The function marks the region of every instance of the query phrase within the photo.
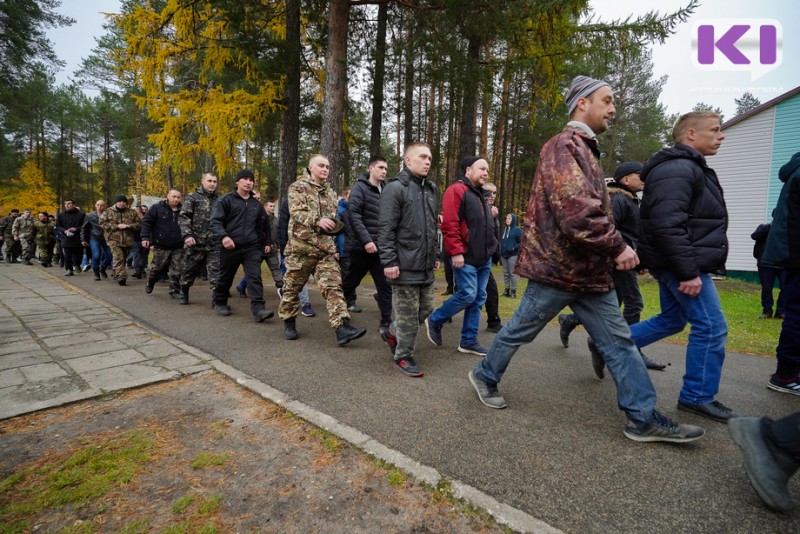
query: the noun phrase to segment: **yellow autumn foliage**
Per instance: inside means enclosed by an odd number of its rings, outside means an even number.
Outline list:
[[[40,211],[45,211],[49,213],[56,213],[58,204],[55,193],[47,182],[42,172],[31,159],[22,165],[18,176],[7,183],[0,186],[0,200],[7,209],[16,208],[21,211],[30,208],[34,214]]]

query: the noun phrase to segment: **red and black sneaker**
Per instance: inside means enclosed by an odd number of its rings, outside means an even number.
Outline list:
[[[396,336],[393,335],[390,330],[390,327],[384,326],[379,328],[380,337],[388,346],[393,357],[395,353],[397,345],[397,341]]]
[[[412,377],[420,377],[424,375],[424,371],[417,365],[412,357],[409,357],[394,361],[396,367],[402,371],[405,375]]]

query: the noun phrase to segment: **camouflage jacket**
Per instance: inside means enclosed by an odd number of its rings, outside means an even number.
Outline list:
[[[132,247],[134,243],[134,236],[141,226],[141,220],[138,214],[133,209],[127,208],[119,209],[115,206],[111,206],[100,216],[100,225],[103,229],[106,241],[108,245],[115,245],[121,247]],[[131,227],[121,230],[116,227],[120,224],[126,224]]]
[[[12,232],[13,236],[22,239],[31,239],[33,236],[34,223],[35,219],[31,217],[18,216],[13,223]]]
[[[532,186],[524,223],[522,241],[516,269],[517,274],[541,284],[572,292],[605,292],[614,288],[611,275],[615,259],[627,247],[622,236],[612,222],[613,215],[601,165],[596,140],[580,128],[567,126],[563,131],[549,140],[542,149]]]
[[[33,236],[36,244],[45,246],[56,239],[53,231],[55,227],[55,223],[48,221],[43,222],[36,219],[33,226]]]
[[[337,253],[334,237],[321,233],[317,224],[322,217],[336,218],[338,204],[336,195],[326,182],[319,184],[306,172],[297,179],[288,189],[289,218],[288,233],[289,240],[286,254],[298,253],[321,257]]]
[[[0,219],[0,234],[6,239],[13,239],[13,235],[12,231],[14,222],[18,217],[12,217],[10,214]]]
[[[210,193],[206,192],[201,186],[194,192],[185,197],[179,216],[179,225],[183,241],[189,237],[193,237],[199,246],[203,246],[212,244],[212,237],[210,225],[211,214],[215,205],[219,198],[218,192]]]

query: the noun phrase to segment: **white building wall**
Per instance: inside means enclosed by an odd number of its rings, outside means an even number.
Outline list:
[[[770,108],[724,130],[725,139],[716,155],[707,158],[708,165],[716,171],[724,192],[729,218],[728,237],[730,249],[726,267],[728,271],[757,271],[756,262],[752,255],[754,241],[749,237],[758,225],[764,223],[767,209],[772,160],[772,149],[775,118],[775,106]]]

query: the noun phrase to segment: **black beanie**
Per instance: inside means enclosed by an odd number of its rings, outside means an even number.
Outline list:
[[[462,159],[460,163],[460,167],[462,175],[466,174],[465,173],[467,168],[472,166],[474,163],[483,158],[471,156],[470,157],[466,157]]]
[[[115,197],[114,203],[120,202],[122,201],[126,203],[128,203],[128,200],[126,196],[121,194]]]
[[[253,171],[249,169],[241,169],[237,174],[236,179],[237,183],[239,179],[248,179],[252,181],[256,180],[255,179]]]

